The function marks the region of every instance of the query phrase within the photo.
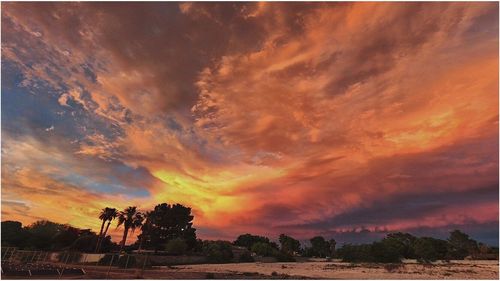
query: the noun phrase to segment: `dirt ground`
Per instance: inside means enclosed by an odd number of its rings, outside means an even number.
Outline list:
[[[453,261],[449,263],[426,265],[414,263],[408,263],[397,265],[371,264],[354,264],[338,262],[257,263],[218,264],[183,265],[159,267],[144,270],[111,268],[108,276],[108,267],[85,267],[87,275],[83,276],[67,277],[63,279],[492,279],[499,280],[499,266],[498,261]]]
[[[442,264],[425,265],[414,263],[410,263],[399,265],[367,264],[355,264],[336,262],[275,263],[254,263],[186,265],[163,267],[146,270],[141,278],[150,279],[499,279],[499,266],[498,261],[459,261]],[[135,270],[111,270],[109,279],[134,279],[139,275]],[[105,278],[104,271],[99,272],[87,270],[88,274],[87,278]]]
[[[317,279],[499,279],[499,273],[498,261],[473,261],[466,262],[430,265],[412,264],[394,265],[372,264],[354,264],[335,262],[317,262],[295,263],[256,263],[234,264],[215,265],[211,264],[179,266],[174,269],[169,269],[169,271],[180,272],[202,272],[225,273],[256,273],[269,276],[299,276]]]

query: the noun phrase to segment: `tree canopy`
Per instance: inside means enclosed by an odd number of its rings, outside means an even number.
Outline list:
[[[269,238],[261,236],[255,235],[254,235],[247,233],[248,234],[243,234],[237,237],[237,238],[233,243],[234,245],[239,246],[245,247],[250,250],[254,244],[259,242],[269,244],[271,243],[269,239]]]
[[[188,249],[193,249],[196,245],[196,230],[193,226],[192,221],[194,217],[191,213],[191,208],[178,204],[171,205],[166,203],[163,203],[158,205],[151,211],[147,214],[145,225],[142,229],[141,235],[139,235],[139,239],[144,239],[143,244],[144,248],[149,248],[157,250],[162,250],[169,240],[178,238],[182,239],[187,245]]]

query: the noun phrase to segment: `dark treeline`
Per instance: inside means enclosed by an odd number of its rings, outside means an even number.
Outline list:
[[[60,224],[49,221],[42,220],[34,223],[28,226],[23,227],[21,223],[16,221],[5,221],[1,223],[1,241],[2,247],[16,247],[20,249],[31,250],[55,251],[70,250],[85,252],[93,252],[98,241],[98,235],[89,229],[81,229],[70,226],[71,225]],[[112,242],[110,236],[106,236],[102,241],[102,250],[108,252],[119,248],[117,244]]]
[[[445,240],[429,237],[417,237],[407,233],[389,233],[384,239],[368,244],[355,245],[347,244],[337,250],[336,256],[350,262],[382,262],[386,263],[399,262],[403,259],[416,259],[421,262],[430,262],[438,260],[461,260],[467,257],[474,259],[498,259],[498,248],[485,245],[472,239],[466,234],[458,230],[451,231],[449,237]]]
[[[463,259],[468,257],[476,259],[498,259],[498,248],[485,245],[474,240],[459,230],[452,231],[446,240],[429,237],[417,237],[407,233],[389,233],[384,239],[368,244],[345,244],[337,248],[336,240],[317,236],[310,239],[308,245],[302,245],[300,241],[284,234],[279,235],[276,243],[266,237],[249,234],[242,234],[234,241],[213,241],[197,239],[196,230],[193,226],[193,216],[190,208],[179,204],[172,205],[164,203],[158,205],[152,210],[145,212],[138,211],[136,207],[129,207],[122,211],[106,207],[99,215],[101,226],[98,234],[88,229],[81,229],[48,221],[39,221],[27,226],[15,221],[3,221],[1,227],[1,241],[3,247],[14,247],[31,250],[97,252],[113,252],[152,251],[157,254],[178,255],[204,255],[212,262],[220,263],[233,261],[252,262],[255,256],[272,257],[279,261],[294,261],[299,257],[338,258],[348,262],[371,262],[396,263],[404,259],[416,259],[422,262]],[[108,230],[114,220],[117,228],[123,229],[122,239],[118,245],[111,241]],[[127,236],[136,231],[138,232],[137,239],[133,244],[126,246]],[[234,256],[235,251],[240,253]]]

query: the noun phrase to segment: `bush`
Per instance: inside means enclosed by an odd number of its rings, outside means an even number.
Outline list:
[[[245,252],[239,256],[238,261],[239,262],[252,262],[256,261],[254,259],[249,252]]]
[[[373,258],[373,261],[383,263],[397,263],[401,262],[401,259],[399,251],[396,247],[387,241],[384,241],[380,242],[374,242],[372,245],[371,250],[371,254]]]
[[[269,243],[262,242],[258,242],[254,244],[253,244],[250,250],[258,255],[267,257],[271,256],[275,256],[274,255],[277,250],[270,245]]]
[[[207,258],[209,262],[214,263],[227,263],[232,261],[233,257],[232,247],[230,243],[226,241],[205,241],[203,247],[203,253]]]
[[[404,268],[404,264],[398,263],[391,263],[384,265],[384,268],[386,271],[391,273],[397,270],[398,269]]]
[[[375,242],[371,244],[353,245],[347,244],[340,248],[337,252],[338,256],[341,257],[344,262],[368,262],[391,263],[397,263],[401,262],[400,255],[398,249],[389,243],[383,241],[381,242]]]
[[[122,255],[124,256],[120,256],[117,263],[119,268],[131,268],[136,266],[137,262],[135,256],[127,255]],[[128,258],[128,262],[127,260]],[[115,258],[116,260],[116,257]]]
[[[373,258],[371,254],[371,245],[367,244],[359,245],[355,245],[347,244],[345,245],[344,245],[339,249],[337,251],[338,256],[345,262],[373,262]]]
[[[185,254],[188,248],[188,246],[186,242],[182,239],[180,238],[176,238],[171,240],[166,243],[165,248],[166,252],[167,252],[172,255],[181,255]]]
[[[439,259],[446,259],[447,253],[447,243],[446,241],[429,237],[421,237],[423,238],[418,238],[415,242],[414,248],[416,256],[418,261],[423,263],[427,263],[435,261]]]
[[[274,254],[274,256],[278,262],[294,262],[296,261],[294,257],[291,255],[280,251],[276,251]]]

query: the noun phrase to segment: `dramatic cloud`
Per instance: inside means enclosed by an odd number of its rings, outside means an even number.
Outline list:
[[[441,235],[453,227],[473,230],[475,237],[498,244],[498,3],[484,3],[198,3],[2,3],[2,214],[5,219],[17,219],[27,223],[42,218],[98,229],[97,212],[106,205],[121,208],[134,204],[145,210],[160,202],[177,202],[191,206],[196,214],[195,223],[201,237],[233,239],[238,234],[248,232],[272,236],[285,232],[302,239],[318,234],[356,240],[373,239],[389,231],[402,230]]]

